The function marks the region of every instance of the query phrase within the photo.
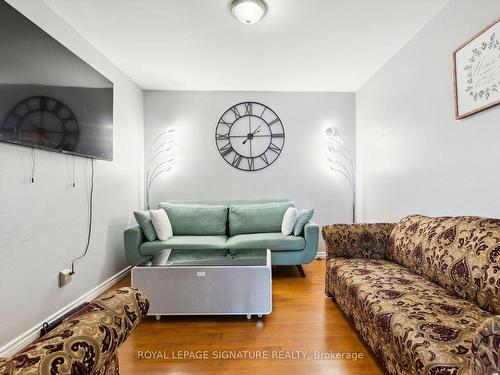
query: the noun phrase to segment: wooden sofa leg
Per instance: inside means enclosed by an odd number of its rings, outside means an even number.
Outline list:
[[[306,276],[306,275],[303,269],[302,265],[297,265],[297,268],[302,278],[305,278]]]

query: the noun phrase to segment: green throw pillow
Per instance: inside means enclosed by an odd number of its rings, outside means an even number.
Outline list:
[[[153,241],[157,239],[157,235],[151,220],[149,211],[134,211],[134,215],[137,222],[141,228],[144,234],[148,241]]]
[[[301,235],[304,229],[305,224],[311,220],[313,216],[314,212],[314,209],[301,209],[303,210],[299,210],[299,212],[295,225],[293,232],[294,235],[297,236]]]

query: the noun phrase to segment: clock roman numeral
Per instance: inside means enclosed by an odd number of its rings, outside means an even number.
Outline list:
[[[269,165],[269,162],[265,154],[261,154],[263,155],[260,155],[260,157],[264,162],[266,165],[266,166]]]
[[[39,106],[42,111],[47,111],[48,109],[48,103],[46,99],[42,97],[40,97],[39,102]]]
[[[247,158],[248,165],[248,169],[250,170],[254,170],[254,158]]]
[[[59,111],[62,107],[63,109],[63,104],[61,102],[57,101],[54,106],[52,110],[52,112],[56,113],[57,115]]]
[[[71,114],[66,118],[64,118],[60,117],[61,121],[63,122],[72,121],[76,121],[76,119],[74,115],[72,114]]]
[[[228,143],[225,145],[219,150],[222,156],[224,157],[233,152],[233,149],[230,143]]]
[[[268,124],[270,126],[278,122],[280,122],[280,119],[278,118],[276,118]]]
[[[219,122],[219,124],[224,125],[230,128],[231,128],[232,124],[227,122],[223,119],[222,118]]]
[[[277,145],[275,145],[272,141],[269,146],[269,150],[275,152],[277,154],[278,154],[282,151],[281,150]]]
[[[224,134],[217,133],[216,138],[218,140],[228,140],[229,138],[229,131],[228,133],[224,133]]]
[[[250,101],[249,103],[245,103],[245,115],[252,115],[252,104]]]
[[[235,120],[237,120],[241,117],[242,117],[237,107],[238,106],[233,106],[235,107],[231,107],[230,111],[231,110],[235,116]]]
[[[242,159],[242,156],[238,154],[235,154],[235,155],[231,164],[235,167],[238,167]]]

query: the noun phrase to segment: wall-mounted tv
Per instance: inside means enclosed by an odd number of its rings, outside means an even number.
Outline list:
[[[0,141],[93,158],[109,160],[113,159],[113,83],[106,78],[4,1],[0,0]]]

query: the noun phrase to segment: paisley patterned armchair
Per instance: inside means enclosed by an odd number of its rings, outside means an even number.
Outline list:
[[[0,375],[56,375],[60,374],[99,375],[117,375],[119,371],[117,352],[118,347],[140,323],[146,315],[149,307],[149,302],[141,291],[131,288],[121,288],[104,294],[75,313],[46,335],[40,338],[9,359],[0,359]]]
[[[374,224],[328,225],[321,229],[327,248],[327,264],[325,284],[326,294],[332,297],[350,320],[389,374],[420,375],[491,375],[500,373],[500,220],[471,217],[453,217],[432,218],[413,214],[396,224]]]

